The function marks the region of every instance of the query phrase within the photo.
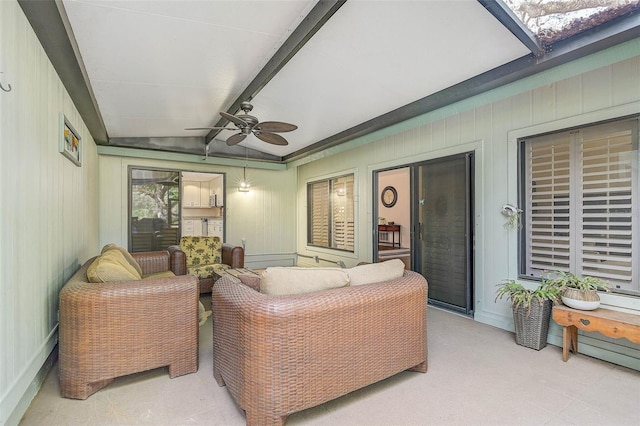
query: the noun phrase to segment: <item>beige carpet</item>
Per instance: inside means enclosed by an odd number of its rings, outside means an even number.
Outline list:
[[[386,380],[322,405],[290,416],[287,425],[541,425],[640,425],[640,373],[582,355],[572,356],[566,364],[561,359],[561,348],[548,346],[539,352],[516,345],[512,333],[481,324],[460,316],[429,307],[428,320],[429,370],[426,374],[405,372]],[[52,371],[24,417],[20,425],[127,425],[142,424],[165,425],[245,425],[244,415],[234,403],[225,388],[218,387],[212,375],[211,318],[200,329],[200,365],[198,373],[170,379],[165,368],[121,378],[84,401],[59,398],[57,365]],[[210,302],[206,297],[201,300],[209,309]]]

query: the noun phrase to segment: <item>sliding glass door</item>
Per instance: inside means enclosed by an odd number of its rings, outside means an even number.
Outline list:
[[[172,245],[178,244],[180,220],[180,208],[179,171],[136,168],[130,168],[129,173],[130,192],[129,215],[129,252],[163,250]]]
[[[414,196],[413,220],[415,232],[413,245],[416,249],[414,255],[414,263],[416,270],[425,276],[429,284],[429,302],[469,315],[473,312],[472,291],[472,249],[473,237],[472,232],[473,154],[469,153],[426,162],[413,166]]]

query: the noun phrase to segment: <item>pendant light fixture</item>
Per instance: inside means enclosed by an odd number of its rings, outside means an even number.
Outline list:
[[[250,185],[246,178],[246,167],[248,156],[248,150],[249,149],[245,148],[245,165],[243,168],[243,177],[240,183],[239,184],[238,191],[241,192],[249,192],[249,189]]]
[[[247,166],[243,167],[243,178],[239,185],[238,190],[240,192],[249,192],[249,188],[250,186],[247,180],[246,179],[246,167]]]

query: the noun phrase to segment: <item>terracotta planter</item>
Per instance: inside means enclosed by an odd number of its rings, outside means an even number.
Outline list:
[[[563,303],[564,304],[575,309],[584,310],[596,310],[600,305],[600,300],[599,296],[595,290],[591,290],[587,291],[570,288],[567,288],[564,292],[561,298]]]

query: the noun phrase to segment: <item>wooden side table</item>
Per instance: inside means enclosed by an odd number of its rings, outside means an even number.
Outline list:
[[[378,232],[390,232],[392,237],[392,246],[395,247],[401,247],[400,238],[400,225],[395,225],[385,224],[383,225],[378,225]],[[396,232],[398,236],[398,241],[396,244],[395,238]]]
[[[568,360],[570,349],[574,354],[578,354],[578,329],[590,332],[596,331],[601,333],[606,336],[614,338],[625,338],[634,343],[640,344],[640,315],[633,314],[602,308],[590,311],[578,310],[563,305],[553,306],[552,315],[554,321],[563,327],[563,362]]]

